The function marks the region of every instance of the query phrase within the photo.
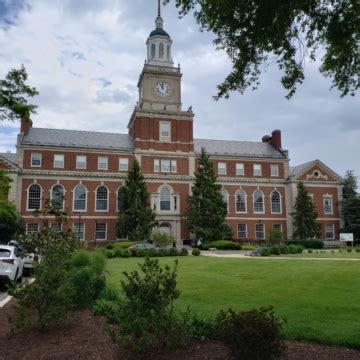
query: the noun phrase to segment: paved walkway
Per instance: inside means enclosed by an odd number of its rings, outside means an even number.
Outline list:
[[[322,258],[302,257],[297,257],[275,256],[270,256],[266,257],[262,256],[250,256],[246,255],[243,253],[236,253],[232,252],[227,254],[223,252],[219,253],[211,251],[200,251],[203,256],[214,257],[235,258],[246,259],[250,259],[279,260],[311,260],[334,261],[360,261],[360,259],[356,258]]]

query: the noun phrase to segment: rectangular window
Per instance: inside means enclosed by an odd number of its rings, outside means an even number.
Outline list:
[[[106,232],[107,228],[106,223],[96,223],[96,240],[106,240]]]
[[[335,238],[334,233],[334,225],[332,224],[326,224],[325,227],[325,239],[328,240],[333,240]]]
[[[99,156],[98,159],[98,170],[108,170],[108,157],[106,156]]]
[[[282,231],[282,224],[274,224],[273,223],[272,228],[280,231],[281,233]]]
[[[42,154],[40,153],[31,153],[31,167],[41,167],[42,161]]]
[[[323,200],[324,214],[333,214],[332,197],[328,196],[324,196]]]
[[[161,172],[166,173],[170,173],[170,160],[161,160]]]
[[[87,157],[83,155],[77,155],[76,158],[76,169],[86,169]]]
[[[271,167],[271,177],[278,177],[279,175],[279,165],[273,165],[269,166]]]
[[[237,163],[236,166],[236,175],[239,176],[243,176],[244,174],[244,164],[242,163]]]
[[[177,161],[175,160],[171,160],[171,171],[172,173],[176,173],[177,171]]]
[[[119,161],[119,170],[122,171],[128,171],[128,164],[129,162],[128,158],[120,158]]]
[[[160,170],[160,161],[156,159],[154,161],[154,172],[159,172]]]
[[[218,174],[221,175],[226,175],[227,172],[226,163],[218,163]]]
[[[253,175],[256,176],[261,176],[262,174],[262,169],[261,164],[254,164],[253,167]]]
[[[58,233],[62,231],[62,224],[60,223],[52,223],[51,226],[51,231],[55,233]]]
[[[64,155],[62,154],[55,154],[54,156],[54,160],[53,167],[56,168],[64,168]]]
[[[78,240],[84,241],[84,236],[85,224],[83,223],[74,223],[74,233],[76,237],[77,235]]]
[[[238,238],[241,239],[246,239],[247,237],[247,225],[245,224],[238,224],[237,230],[238,234]]]
[[[255,224],[255,237],[257,240],[261,240],[265,239],[265,228],[264,224]]]
[[[170,122],[160,122],[160,141],[170,141],[171,137],[171,126]]]
[[[26,226],[26,233],[29,234],[34,234],[38,232],[39,230],[39,224],[37,223],[28,223]]]

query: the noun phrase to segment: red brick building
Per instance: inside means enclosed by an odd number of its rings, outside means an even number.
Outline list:
[[[297,181],[303,181],[314,200],[322,228],[322,238],[331,241],[338,239],[341,222],[339,212],[339,204],[341,200],[341,177],[318,160],[290,168],[288,151],[283,149],[280,129],[256,142],[193,139],[193,113],[191,107],[184,111],[181,106],[181,67],[174,67],[171,55],[172,40],[163,27],[163,20],[158,13],[156,27],[147,40],[147,59],[138,81],[139,99],[129,121],[127,134],[123,134],[37,128],[23,121],[18,139],[16,154],[0,154],[0,167],[8,170],[13,180],[10,199],[15,202],[25,220],[27,232],[38,231],[41,222],[31,214],[38,207],[43,208],[45,199],[65,196],[63,206],[69,213],[72,219],[66,226],[75,229],[85,241],[116,240],[117,212],[121,205],[121,190],[128,169],[134,158],[138,158],[151,195],[151,206],[156,212],[161,228],[174,234],[179,243],[191,237],[186,227],[186,209],[197,164],[196,160],[203,147],[210,154],[228,205],[227,223],[231,226],[236,240],[264,240],[272,227],[280,228],[285,239],[292,236],[292,215]]]

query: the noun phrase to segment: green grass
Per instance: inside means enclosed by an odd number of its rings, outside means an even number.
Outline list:
[[[305,249],[302,254],[285,254],[280,256],[284,257],[305,258],[339,258],[352,259],[350,258],[356,259],[360,259],[360,252],[355,252],[355,250],[351,252],[338,252],[336,249],[332,254],[331,250],[326,250],[326,252],[324,253],[318,251],[316,254],[315,250],[313,253],[308,253]]]
[[[287,338],[312,341],[330,344],[345,345],[360,348],[360,263],[350,261],[266,260],[258,259],[232,259],[200,257],[179,257],[178,284],[181,294],[176,306],[184,310],[189,305],[193,312],[207,316],[213,316],[221,309],[232,308],[237,310],[248,309],[273,305],[278,316],[286,317],[288,321],[284,329],[284,333]],[[128,259],[112,259],[107,262],[107,268],[110,283],[119,285],[119,281],[122,277],[122,271],[129,271],[137,269],[137,264],[144,260],[137,258]],[[159,260],[162,265],[174,263],[174,258],[163,258]]]

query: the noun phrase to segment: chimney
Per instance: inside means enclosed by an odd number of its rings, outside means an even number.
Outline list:
[[[33,124],[31,119],[28,119],[22,118],[21,121],[20,133],[24,135],[25,137],[29,132],[30,128],[32,128],[32,124]]]
[[[281,131],[277,129],[272,132],[271,143],[271,144],[275,149],[280,150],[282,149],[281,138]]]
[[[262,138],[262,142],[265,143],[269,143],[267,142],[271,141],[271,136],[267,135],[264,135]]]

